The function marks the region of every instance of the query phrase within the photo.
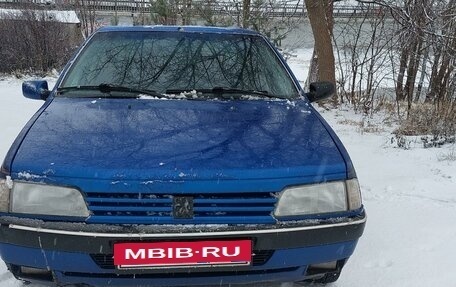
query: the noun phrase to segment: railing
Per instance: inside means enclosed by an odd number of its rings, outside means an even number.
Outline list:
[[[149,0],[86,0],[85,4],[96,10],[102,12],[118,12],[141,13],[153,14],[153,6]],[[242,9],[242,2],[228,1],[209,1],[205,2],[199,1],[193,1],[190,7],[182,5],[173,8],[177,11],[184,11],[193,15],[198,15],[204,12],[208,12],[214,15],[223,15],[240,16]],[[287,2],[278,2],[271,5],[264,5],[257,7],[251,6],[252,14],[256,13],[264,15],[268,17],[307,17],[307,12],[303,2],[299,2],[295,4]],[[0,0],[0,7],[9,8],[32,7],[44,7],[48,9],[74,10],[76,6],[76,0]],[[374,16],[384,12],[379,6],[372,5],[368,6],[334,6],[334,17],[357,17]]]

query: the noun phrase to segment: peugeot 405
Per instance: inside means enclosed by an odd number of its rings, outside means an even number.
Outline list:
[[[236,284],[270,282],[309,282],[327,283],[337,280],[343,267],[354,251],[365,225],[366,219],[355,169],[342,143],[311,103],[330,97],[334,91],[332,83],[316,82],[303,89],[279,52],[265,36],[249,30],[233,28],[153,26],[149,27],[104,27],[87,39],[64,68],[53,89],[43,80],[25,81],[22,88],[25,97],[45,102],[24,127],[11,147],[1,167],[0,180],[0,255],[11,273],[20,280],[58,286],[73,285],[89,286],[126,285],[175,286]]]

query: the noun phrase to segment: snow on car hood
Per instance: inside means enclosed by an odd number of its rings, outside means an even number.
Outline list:
[[[335,143],[314,112],[304,101],[267,101],[261,100],[243,101],[153,100],[119,99],[55,98],[33,124],[19,147],[12,165],[12,174],[19,178],[37,180],[48,177],[60,177],[114,179],[119,178],[144,180],[167,179],[247,179],[295,177],[346,173],[345,163]]]

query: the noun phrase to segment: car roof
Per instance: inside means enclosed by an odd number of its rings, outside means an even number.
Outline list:
[[[179,32],[202,33],[208,33],[231,34],[258,35],[260,35],[259,33],[251,30],[235,27],[221,27],[199,26],[171,26],[157,25],[155,26],[108,26],[100,28],[97,32],[115,32],[120,31],[129,32],[127,31],[136,32],[152,31],[157,32]]]

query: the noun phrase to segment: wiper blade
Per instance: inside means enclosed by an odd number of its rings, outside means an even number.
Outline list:
[[[82,90],[91,91],[89,90],[99,91],[102,93],[108,94],[112,97],[118,97],[120,96],[113,96],[110,92],[123,92],[136,94],[131,97],[137,98],[139,94],[143,94],[152,96],[160,98],[166,98],[167,96],[156,91],[152,90],[135,88],[123,86],[102,83],[102,84],[95,86],[76,86],[62,87],[57,89],[58,94],[63,94],[66,92],[71,91]],[[125,97],[124,95],[119,97]]]
[[[244,93],[250,95],[256,95],[269,98],[277,98],[277,96],[275,95],[269,94],[269,92],[268,91],[264,91],[248,90],[235,88],[219,87],[215,87],[211,89],[213,93],[230,94]]]
[[[247,90],[243,89],[224,87],[214,87],[210,89],[186,89],[188,90],[182,89],[170,89],[165,92],[168,94],[185,93],[194,90],[198,93],[206,94],[208,93],[221,95],[222,98],[230,98],[232,97],[227,97],[222,95],[230,94],[253,95],[270,98],[277,98],[284,99],[284,97],[276,95],[271,94],[266,91]]]

